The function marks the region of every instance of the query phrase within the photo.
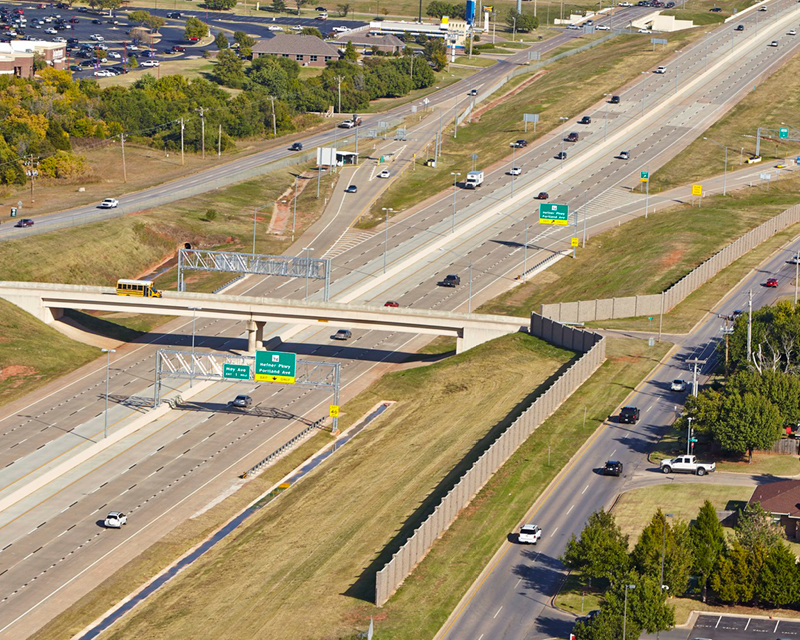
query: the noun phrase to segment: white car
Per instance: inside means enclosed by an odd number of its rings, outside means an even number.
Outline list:
[[[632,3],[625,1],[618,3],[618,6],[623,7],[631,7],[633,6]]]
[[[797,35],[797,33],[795,29],[792,29],[787,32],[787,35],[793,36]]]
[[[99,42],[104,42],[104,38],[102,35],[96,34],[91,34],[90,37],[91,40]]]
[[[643,29],[638,29],[638,31],[636,32],[643,34],[650,34],[651,32],[650,30],[642,28]]]
[[[778,41],[773,40],[768,46],[777,48],[778,46]]]
[[[384,169],[379,173],[377,177],[380,178],[389,178],[391,174],[389,170],[388,169]]]
[[[675,392],[686,392],[687,385],[685,381],[681,379],[676,379],[672,381],[670,389]]]
[[[53,38],[53,42],[62,43],[66,43],[66,39],[62,37],[58,36],[60,37]]]
[[[127,45],[127,50],[132,51],[138,51],[139,49],[139,47],[135,44],[131,44]]]
[[[518,539],[521,544],[536,544],[541,537],[542,531],[536,524],[526,524],[521,527]]]
[[[666,67],[664,66],[659,66],[654,72],[654,73],[659,74],[665,74],[666,72]]]
[[[763,12],[767,11],[767,7],[762,5],[759,9],[759,11]]]
[[[299,25],[293,25],[289,28],[293,31],[302,31],[303,27]]]
[[[105,198],[98,206],[102,209],[107,209],[116,208],[119,203],[117,199],[109,198]]]
[[[618,158],[624,160],[628,160],[630,159],[630,155],[628,151],[621,151],[618,156]]]
[[[56,35],[58,32],[57,30],[51,27],[50,27],[45,30],[45,33],[52,35]]]
[[[160,66],[160,62],[156,60],[145,60],[140,63],[140,66],[145,68],[158,67]]]
[[[350,31],[350,28],[343,26],[332,27],[332,31],[338,33],[345,33]]]
[[[104,526],[107,528],[115,528],[120,529],[122,526],[127,524],[127,517],[123,512],[113,511],[109,513],[104,521]]]
[[[114,73],[108,70],[97,70],[99,71],[95,71],[93,75],[96,77],[111,77],[115,75]]]
[[[514,166],[516,167],[512,167],[508,172],[508,175],[514,176],[518,176],[521,175],[521,169],[522,168]]]
[[[283,31],[283,27],[282,27],[278,25],[269,25],[268,28],[269,31]]]
[[[578,29],[582,28],[577,25],[573,24],[569,24],[567,27],[567,29],[572,30],[580,30]]]
[[[110,51],[106,54],[108,58],[115,59],[121,59],[121,54],[117,52],[111,51]]]
[[[606,25],[601,25],[603,24],[595,26],[596,30],[606,31],[610,31],[612,29]]]

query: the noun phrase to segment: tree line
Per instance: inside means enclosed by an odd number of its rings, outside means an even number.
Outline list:
[[[700,509],[696,519],[690,523],[680,520],[673,522],[659,509],[640,535],[633,550],[629,552],[629,538],[621,532],[612,514],[601,510],[591,515],[579,538],[573,536],[568,543],[562,560],[569,569],[577,571],[596,584],[607,584],[600,614],[590,620],[577,621],[574,632],[578,640],[617,640],[623,636],[622,629],[626,627],[624,640],[636,640],[642,632],[655,633],[674,626],[674,608],[667,604],[668,596],[680,597],[686,595],[725,604],[742,604],[770,607],[797,607],[800,603],[800,573],[795,556],[783,539],[780,529],[772,522],[772,516],[757,504],[748,505],[740,511],[732,540],[728,541],[712,504],[707,500]]]

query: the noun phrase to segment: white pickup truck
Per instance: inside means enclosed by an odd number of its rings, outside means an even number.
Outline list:
[[[519,535],[519,542],[523,544],[536,544],[541,537],[542,531],[538,525],[532,524],[527,524],[522,526]]]
[[[662,460],[660,464],[660,468],[663,473],[668,474],[673,472],[680,473],[692,473],[701,476],[715,471],[715,463],[703,463],[698,461],[695,455],[684,455],[675,458]]]

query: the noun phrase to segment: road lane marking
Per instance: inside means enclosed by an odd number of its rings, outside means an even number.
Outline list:
[[[575,505],[573,504],[570,508],[567,513],[568,516],[569,514],[569,513],[573,510]]]
[[[519,579],[515,585],[514,589],[515,588],[516,589],[522,581],[522,578],[519,578]]]
[[[499,614],[503,607],[502,605],[497,611],[493,617],[494,620]]]
[[[751,620],[751,618],[748,618],[746,625],[744,629],[744,631],[746,631],[748,627]]]
[[[556,527],[551,534],[550,538],[551,537],[552,538],[558,529],[558,527]]]
[[[586,485],[586,486],[582,492],[581,491],[581,495],[583,495],[589,487],[589,485]]]
[[[720,622],[721,622],[722,618],[722,616],[720,616],[715,626],[715,630],[718,627]]]

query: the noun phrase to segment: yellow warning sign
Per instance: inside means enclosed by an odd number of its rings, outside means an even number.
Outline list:
[[[578,247],[579,245],[579,239],[576,237],[572,237],[571,240],[571,246],[574,247]]]
[[[700,184],[693,184],[692,187],[692,195],[695,196],[702,196],[702,185]]]
[[[329,405],[329,417],[335,417],[333,418],[339,417],[339,406],[337,405]]]

